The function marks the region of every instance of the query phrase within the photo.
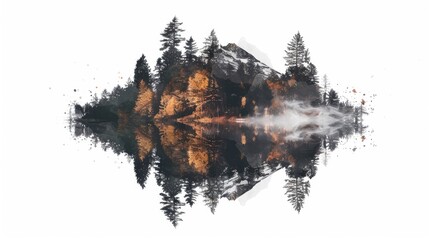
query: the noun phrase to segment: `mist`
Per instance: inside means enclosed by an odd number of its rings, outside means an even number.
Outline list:
[[[341,129],[345,127],[351,127],[353,123],[353,114],[340,112],[337,108],[329,106],[324,106],[314,107],[302,101],[287,101],[283,103],[282,111],[278,114],[274,115],[269,114],[243,119],[243,124],[264,128],[268,128],[272,131],[286,132],[286,141],[295,141],[308,140],[315,135],[334,135]]]

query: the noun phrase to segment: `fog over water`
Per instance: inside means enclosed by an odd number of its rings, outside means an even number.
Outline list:
[[[335,133],[340,129],[346,126],[351,127],[353,123],[354,117],[352,113],[346,113],[339,111],[337,107],[327,106],[313,107],[306,103],[299,101],[287,101],[283,103],[283,109],[280,113],[275,115],[265,114],[260,116],[244,119],[243,122],[248,125],[255,125],[261,127],[268,127],[268,128],[281,130],[287,132],[286,140],[292,141],[307,140],[314,134],[321,136],[322,135],[331,135]]]

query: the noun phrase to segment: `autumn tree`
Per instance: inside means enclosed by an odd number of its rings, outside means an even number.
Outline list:
[[[157,60],[156,69],[157,78],[155,86],[156,92],[154,100],[153,107],[154,114],[157,114],[159,110],[160,100],[163,92],[168,83],[171,79],[171,75],[176,71],[174,67],[181,63],[182,57],[182,53],[178,48],[180,44],[184,39],[181,34],[184,30],[180,27],[183,23],[178,21],[177,17],[174,17],[161,34],[162,37],[161,42],[161,46],[160,50],[163,51],[161,58]]]

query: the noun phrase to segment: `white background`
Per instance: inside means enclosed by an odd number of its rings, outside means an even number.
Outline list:
[[[427,130],[428,44],[429,40],[427,7],[425,1],[302,1],[296,3],[281,1],[116,1],[1,1],[1,134],[1,238],[8,239],[155,239],[167,236],[177,239],[266,236],[270,239],[423,239],[428,238],[427,152]],[[159,55],[160,33],[175,14],[183,22],[184,36],[193,36],[200,46],[213,27],[221,43],[237,42],[243,37],[267,55],[275,69],[281,72],[285,70],[283,57],[287,43],[297,31],[301,33],[321,76],[327,73],[332,86],[349,95],[352,88],[358,90],[358,96],[377,94],[372,106],[376,109],[367,120],[374,132],[366,145],[355,152],[348,151],[350,142],[344,145],[345,151],[335,151],[326,168],[322,166],[312,182],[311,192],[300,215],[294,212],[284,196],[284,171],[279,172],[236,202],[221,201],[214,217],[201,202],[192,209],[188,209],[177,229],[172,228],[159,209],[159,191],[152,176],[143,192],[135,182],[132,163],[128,163],[126,158],[98,148],[90,149],[89,140],[74,141],[69,132],[65,114],[71,101],[85,102],[90,98],[90,91],[101,93],[102,89],[125,83],[132,75],[136,60],[144,53],[152,66]]]

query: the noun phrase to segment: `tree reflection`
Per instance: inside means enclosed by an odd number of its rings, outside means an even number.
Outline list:
[[[186,204],[192,207],[200,197],[213,214],[214,214],[222,197],[233,200],[239,197],[251,189],[262,180],[278,170],[284,168],[287,176],[285,182],[286,196],[287,200],[298,213],[302,210],[305,200],[310,191],[310,179],[316,175],[320,157],[326,162],[330,152],[336,149],[341,138],[347,137],[363,128],[360,119],[352,125],[342,128],[328,135],[321,135],[313,134],[307,140],[288,141],[286,137],[288,133],[283,131],[237,124],[210,124],[156,123],[127,123],[117,124],[110,122],[75,122],[74,133],[76,137],[87,137],[92,139],[93,144],[101,145],[103,149],[111,149],[118,154],[124,153],[133,159],[134,167],[137,183],[144,189],[151,171],[155,177],[157,185],[161,187],[161,209],[169,221],[175,226],[181,221],[184,213],[182,207]]]
[[[301,177],[294,177],[296,178],[286,179],[286,186],[285,184],[287,198],[288,200],[296,211],[300,212],[303,206],[305,196],[309,194],[309,191],[310,185],[309,181]]]

